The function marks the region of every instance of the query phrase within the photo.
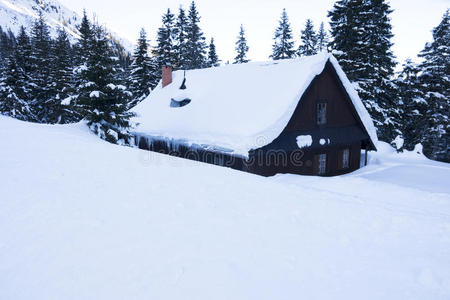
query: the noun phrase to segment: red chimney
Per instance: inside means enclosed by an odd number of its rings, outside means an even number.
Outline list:
[[[170,66],[162,66],[162,86],[163,88],[168,85],[172,83],[172,67]]]

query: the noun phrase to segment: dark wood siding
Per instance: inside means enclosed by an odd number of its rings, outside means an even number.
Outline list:
[[[316,122],[316,105],[318,101],[327,101],[327,124],[323,127],[343,127],[347,126],[358,125],[358,121],[353,114],[351,104],[347,98],[347,95],[340,89],[338,79],[333,73],[331,65],[328,63],[325,69],[312,83],[305,94],[304,94],[291,119],[285,129],[287,131],[305,130],[317,128],[319,127]]]
[[[263,156],[265,152],[270,150],[279,149],[281,145],[289,144],[282,139],[293,139],[299,131],[303,133],[309,131],[319,133],[329,128],[336,128],[344,135],[348,135],[346,142],[332,141],[330,145],[326,145],[299,149],[302,153],[302,159],[301,163],[290,161],[285,165],[266,164],[246,167],[248,171],[267,176],[273,175],[279,173],[290,173],[308,175],[317,175],[318,171],[318,166],[317,155],[323,153],[327,154],[327,172],[325,176],[344,174],[358,169],[360,165],[360,159],[361,147],[363,140],[369,139],[357,115],[352,103],[344,89],[331,64],[327,63],[326,67],[322,73],[316,77],[303,95],[284,131],[280,135],[272,144],[260,149],[253,154]],[[317,102],[327,102],[327,123],[324,125],[317,125]],[[350,149],[349,168],[342,169],[342,151],[346,148]],[[347,129],[358,127],[365,133],[363,137],[359,136],[353,140],[354,132]],[[294,142],[290,141],[290,145]]]

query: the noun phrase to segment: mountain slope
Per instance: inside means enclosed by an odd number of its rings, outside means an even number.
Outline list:
[[[50,28],[51,35],[55,37],[58,28],[63,28],[67,31],[72,42],[79,38],[79,33],[77,27],[81,22],[81,18],[78,14],[61,4],[56,0],[0,0],[0,25],[4,31],[11,30],[16,36],[22,24],[26,28],[31,28],[33,24],[41,12]],[[111,32],[111,38],[123,46],[126,50],[131,51],[133,45],[128,41]]]
[[[348,176],[325,178],[288,175],[265,178],[228,169],[106,143],[89,132],[85,125],[42,125],[23,122],[0,116],[0,184],[0,299],[298,299],[450,299],[450,190],[445,179],[450,177],[450,165],[430,161],[416,155],[380,154],[372,157],[372,165]],[[418,175],[426,180],[417,186],[419,179],[408,181]]]

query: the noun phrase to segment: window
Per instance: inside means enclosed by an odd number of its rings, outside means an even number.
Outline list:
[[[324,175],[326,172],[326,166],[327,158],[326,154],[319,154],[318,157],[318,175]]]
[[[176,108],[185,106],[191,102],[191,99],[187,98],[186,99],[180,100],[171,99],[170,107]]]
[[[323,125],[327,123],[326,114],[327,116],[327,103],[325,102],[321,102],[317,103],[317,124],[319,125]]]
[[[344,149],[342,152],[342,168],[349,168],[349,160],[350,150],[348,149]]]

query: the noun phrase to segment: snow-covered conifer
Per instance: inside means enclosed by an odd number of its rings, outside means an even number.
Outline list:
[[[249,49],[245,35],[245,33],[243,25],[241,24],[239,33],[238,38],[235,44],[236,45],[235,49],[237,54],[235,58],[234,59],[234,64],[245,63],[246,63],[250,60],[247,57],[247,53]]]
[[[73,59],[72,49],[67,32],[63,29],[58,29],[58,34],[57,38],[54,42],[52,51],[53,57],[52,71],[51,78],[53,79],[53,83],[51,87],[50,97],[46,102],[47,117],[46,122],[49,123],[71,123],[79,120],[79,116],[74,110],[70,103],[63,104],[66,99],[74,95]]]
[[[51,97],[51,86],[53,85],[53,81],[51,69],[53,64],[52,49],[52,42],[49,31],[49,28],[45,21],[41,12],[38,19],[35,22],[32,29],[31,40],[32,47],[31,56],[31,70],[32,68],[31,78],[33,86],[32,95],[32,107],[37,117],[37,121],[45,123],[49,121],[49,107],[45,104]]]
[[[294,43],[292,35],[292,31],[286,10],[284,8],[277,28],[274,35],[274,43],[272,47],[272,54],[269,56],[274,60],[287,59],[295,57]]]
[[[331,30],[333,40],[331,44],[339,61],[351,81],[355,84],[362,99],[373,119],[378,130],[378,135],[381,140],[391,142],[399,133],[399,105],[395,86],[392,81],[394,72],[395,60],[391,49],[392,45],[391,40],[393,36],[389,16],[392,11],[386,0],[338,0],[329,14]]]
[[[27,78],[22,68],[19,67],[16,60],[16,55],[12,54],[7,60],[6,66],[0,78],[0,113],[23,120],[33,121],[34,119],[28,103],[26,99],[30,91],[27,88]]]
[[[186,46],[187,46],[186,69],[196,69],[204,67],[206,64],[206,50],[207,46],[205,42],[205,38],[203,33],[199,26],[200,17],[198,12],[194,1],[192,1],[188,14],[187,19],[187,41]]]
[[[134,106],[150,94],[150,92],[157,84],[159,70],[154,60],[149,56],[148,49],[148,43],[146,33],[144,29],[141,29],[139,39],[133,55],[133,60],[131,65],[130,90],[133,94],[133,99],[130,104],[130,108]]]
[[[317,50],[318,52],[327,51],[328,47],[329,39],[328,34],[324,27],[324,23],[322,21],[319,28],[319,29],[317,33]]]
[[[447,162],[450,162],[450,135],[449,133],[450,125],[449,119],[450,105],[450,19],[449,10],[447,10],[444,15],[439,25],[433,29],[433,42],[426,44],[420,55],[424,60],[419,67],[420,71],[420,75],[419,79],[425,100],[428,106],[428,110],[427,114],[428,120],[428,128],[424,145],[424,153],[430,158]]]
[[[120,84],[117,79],[119,69],[118,58],[114,56],[107,37],[103,28],[97,25],[93,26],[93,35],[91,49],[86,63],[86,67],[81,71],[81,75],[84,80],[78,91],[76,102],[90,129],[101,138],[113,143],[128,144],[132,142],[132,138],[129,132],[131,126],[130,119],[133,115],[128,109],[128,104],[130,100],[131,94],[124,85]]]
[[[214,38],[211,38],[211,39],[208,52],[207,66],[210,67],[215,67],[220,65],[220,61],[216,51],[216,48],[214,42]]]
[[[176,61],[175,42],[174,17],[169,8],[162,18],[162,26],[158,29],[157,40],[157,45],[153,52],[156,56],[159,67],[166,65],[173,66]]]
[[[312,55],[317,54],[317,50],[318,38],[316,33],[315,32],[313,23],[311,19],[307,19],[305,26],[305,27],[301,32],[301,43],[298,49],[297,54],[299,56],[308,56]]]
[[[180,6],[178,15],[176,21],[174,30],[175,34],[175,52],[176,60],[173,68],[180,69],[186,69],[186,60],[188,55],[187,40],[187,29],[188,23],[186,15],[185,10]]]
[[[398,88],[398,92],[401,106],[401,111],[400,118],[402,137],[404,140],[403,148],[407,150],[413,150],[416,144],[423,143],[427,128],[427,103],[424,98],[423,92],[421,91],[418,76],[419,70],[417,65],[409,59],[407,59],[403,66],[402,70],[396,78],[395,83]]]

